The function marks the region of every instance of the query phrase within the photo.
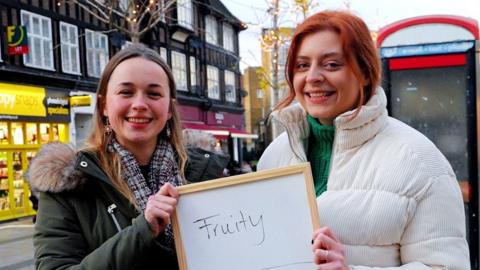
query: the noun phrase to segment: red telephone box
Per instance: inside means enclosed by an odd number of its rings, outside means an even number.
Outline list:
[[[480,102],[476,100],[480,95],[480,78],[479,29],[477,20],[458,16],[424,16],[403,20],[386,26],[379,31],[377,42],[381,54],[384,71],[384,79],[383,84],[387,94],[389,114],[421,132],[436,144],[452,165],[462,190],[466,213],[467,239],[469,243],[472,269],[479,269],[479,192],[478,147]]]

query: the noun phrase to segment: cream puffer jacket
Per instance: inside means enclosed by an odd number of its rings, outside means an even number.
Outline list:
[[[386,109],[386,99],[383,89],[378,88],[375,95],[361,109],[360,113],[350,121],[353,111],[344,113],[334,120],[335,134],[327,190],[317,200],[321,225],[330,227],[345,247],[347,261],[352,269],[369,269],[373,267],[409,269],[470,269],[469,252],[466,240],[464,208],[458,183],[449,163],[432,142],[420,133],[403,123],[388,116]],[[305,112],[300,105],[293,105],[273,115],[274,119],[281,122],[287,131],[274,140],[265,151],[258,164],[258,169],[278,168],[307,161],[306,154],[309,130]]]

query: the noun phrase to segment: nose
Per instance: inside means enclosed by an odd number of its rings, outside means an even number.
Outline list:
[[[324,75],[321,69],[315,66],[316,65],[311,65],[307,73],[306,80],[307,83],[312,84],[323,82],[325,79]]]
[[[140,94],[136,95],[132,102],[132,108],[137,111],[142,111],[147,109],[147,105],[146,98],[144,95]]]

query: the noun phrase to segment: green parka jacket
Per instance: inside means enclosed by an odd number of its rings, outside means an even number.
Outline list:
[[[174,250],[161,244],[162,235],[155,239],[143,214],[139,213],[129,201],[115,189],[109,179],[99,166],[97,160],[94,155],[84,152],[77,152],[67,145],[59,143],[44,145],[30,165],[27,177],[33,190],[40,192],[40,198],[34,237],[35,257],[36,269],[144,269],[179,269]]]

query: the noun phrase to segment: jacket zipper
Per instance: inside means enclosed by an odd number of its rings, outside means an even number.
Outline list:
[[[307,162],[309,161],[305,158],[302,158],[300,154],[298,154],[297,150],[292,144],[292,131],[288,128],[286,124],[284,124],[281,120],[274,117],[272,117],[272,120],[275,121],[281,125],[286,131],[288,135],[288,139],[290,148],[295,156],[296,156],[296,158],[302,162]],[[303,147],[304,147],[303,143],[303,139],[300,139],[300,146]],[[306,152],[304,148],[305,154],[306,156]]]
[[[112,205],[108,206],[107,210],[110,215],[112,218],[115,224],[118,231],[119,233],[122,230],[115,216],[114,212],[117,207],[115,204],[110,204]]]

